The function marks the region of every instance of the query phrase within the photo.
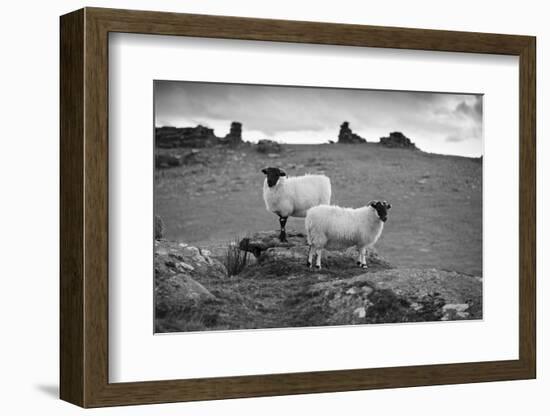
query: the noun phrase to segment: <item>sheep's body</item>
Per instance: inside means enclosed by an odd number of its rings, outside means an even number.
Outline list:
[[[330,204],[331,194],[331,188],[330,179],[324,175],[305,175],[297,177],[281,177],[275,186],[269,187],[266,178],[264,182],[263,193],[266,209],[282,217],[305,217],[309,208],[322,204]]]
[[[356,209],[325,205],[320,205],[309,209],[305,221],[308,243],[310,247],[308,266],[312,265],[314,251],[317,255],[316,267],[321,268],[321,254],[323,248],[332,249],[341,249],[356,246],[359,251],[358,264],[366,269],[366,249],[372,247],[378,240],[383,230],[384,221],[380,219],[376,209],[371,205]]]
[[[324,175],[307,175],[296,177],[287,177],[283,175],[278,177],[275,184],[270,187],[268,183],[269,177],[265,179],[263,189],[263,196],[267,210],[278,215],[281,227],[280,240],[286,242],[286,235],[285,226],[288,217],[305,217],[309,209],[320,204],[330,204],[331,194],[331,186],[330,179]]]

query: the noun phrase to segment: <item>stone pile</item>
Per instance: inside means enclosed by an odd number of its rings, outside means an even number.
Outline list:
[[[242,136],[242,124],[239,122],[233,122],[231,123],[230,132],[225,136],[224,140],[226,144],[234,146],[243,143]]]
[[[242,143],[242,124],[238,122],[232,122],[229,133],[224,137],[217,137],[214,133],[213,129],[200,125],[193,127],[157,127],[155,130],[155,141],[156,147],[163,148],[176,148],[185,147],[200,148],[209,147],[217,145],[237,145]]]
[[[381,137],[379,143],[384,146],[392,148],[406,148],[416,150],[417,148],[415,144],[401,132],[391,132],[388,137]]]
[[[263,140],[259,140],[256,146],[256,150],[260,153],[267,154],[275,154],[280,153],[282,149],[282,145],[279,143],[275,141],[266,139],[261,139]]]
[[[366,143],[366,140],[360,136],[354,133],[349,126],[349,122],[345,121],[340,127],[340,131],[338,137],[338,143],[343,144],[349,144]]]

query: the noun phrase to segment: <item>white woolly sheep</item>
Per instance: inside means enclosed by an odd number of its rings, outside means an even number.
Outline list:
[[[330,179],[324,175],[307,175],[296,177],[287,177],[285,172],[278,168],[274,167],[269,167],[262,170],[266,177],[263,188],[263,196],[267,210],[274,213],[279,216],[280,228],[280,234],[279,239],[283,242],[287,241],[285,228],[288,217],[305,217],[308,209],[321,204],[330,204],[331,192],[331,186]]]
[[[323,248],[340,249],[356,246],[359,252],[357,264],[363,268],[367,268],[366,259],[366,249],[371,247],[376,243],[382,232],[391,205],[385,201],[371,201],[368,205],[357,209],[349,208],[344,208],[337,206],[321,205],[311,208],[307,213],[305,224],[309,246],[308,267],[312,267],[314,251],[317,255],[316,268],[321,269],[321,256]]]

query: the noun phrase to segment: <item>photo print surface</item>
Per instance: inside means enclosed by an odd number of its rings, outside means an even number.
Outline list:
[[[447,321],[483,319],[482,241],[483,101],[482,94],[376,90],[213,83],[158,80],[154,82],[154,216],[154,317],[156,333],[167,333]]]

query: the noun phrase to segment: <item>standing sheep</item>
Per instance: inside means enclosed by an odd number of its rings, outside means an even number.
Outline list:
[[[312,267],[314,251],[317,255],[316,268],[321,269],[321,256],[323,248],[347,248],[355,245],[359,251],[359,255],[357,263],[361,268],[367,268],[366,259],[366,249],[371,247],[376,243],[382,232],[391,205],[385,201],[371,201],[367,206],[355,209],[351,208],[344,208],[337,206],[321,205],[311,208],[307,213],[305,224],[309,246],[308,267]]]
[[[263,196],[267,210],[278,215],[281,229],[279,238],[281,242],[287,242],[285,228],[287,220],[289,216],[298,217],[305,217],[308,209],[321,204],[330,204],[331,194],[331,186],[330,179],[324,175],[307,175],[296,177],[287,177],[285,172],[278,168],[274,167],[269,167],[262,170],[266,177],[263,188]]]

